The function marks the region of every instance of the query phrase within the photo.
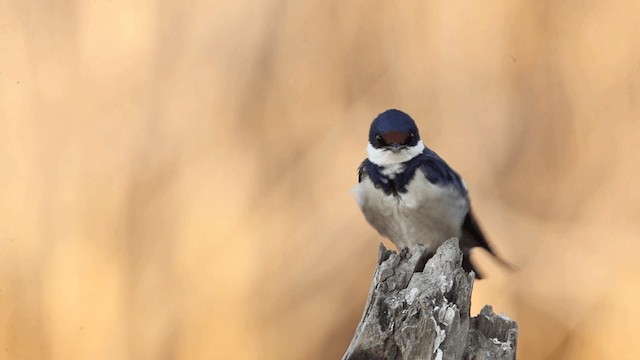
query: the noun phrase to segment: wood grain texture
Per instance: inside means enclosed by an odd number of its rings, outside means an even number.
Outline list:
[[[431,258],[422,246],[410,250],[404,249],[399,254],[380,245],[379,258],[363,317],[343,360],[374,359],[466,359],[482,360],[495,359],[515,359],[518,329],[516,322],[503,315],[496,315],[490,306],[485,306],[477,317],[470,318],[470,304],[474,278],[474,273],[467,274],[461,267],[463,257],[456,239],[450,239],[442,245]]]

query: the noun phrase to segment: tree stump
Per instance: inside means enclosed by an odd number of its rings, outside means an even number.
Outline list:
[[[343,360],[424,359],[447,360],[451,359],[486,360],[490,359],[511,360],[516,358],[517,323],[503,315],[496,315],[487,304],[476,317],[470,319],[470,306],[474,277],[473,273],[467,274],[462,268],[462,254],[459,248],[458,239],[447,240],[431,257],[424,247],[417,247],[411,250],[403,249],[399,254],[380,245],[378,263],[362,318]]]

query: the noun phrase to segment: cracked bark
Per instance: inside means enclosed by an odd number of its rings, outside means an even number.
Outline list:
[[[462,256],[457,239],[450,239],[443,244],[430,259],[424,247],[418,247],[411,250],[404,249],[399,254],[381,245],[376,269],[362,319],[343,360],[380,359],[391,359],[484,360],[495,359],[500,360],[515,359],[518,329],[516,322],[503,315],[496,315],[490,306],[486,305],[477,317],[470,318],[470,304],[474,278],[473,273],[468,274],[461,268]]]

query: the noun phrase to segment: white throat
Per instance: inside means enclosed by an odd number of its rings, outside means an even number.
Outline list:
[[[369,143],[367,146],[367,153],[369,161],[379,166],[383,166],[397,164],[405,162],[422,153],[425,147],[421,140],[414,146],[406,148],[396,153],[389,150],[375,148]]]

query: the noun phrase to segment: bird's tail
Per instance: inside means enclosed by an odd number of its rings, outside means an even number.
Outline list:
[[[470,253],[473,247],[469,248],[464,247],[462,248],[463,256],[462,267],[466,272],[474,271],[476,279],[482,279],[484,278],[483,274],[479,271],[471,261]],[[493,249],[488,249],[484,248],[492,255],[492,258],[502,267],[510,271],[510,272],[514,272],[518,270],[518,268],[509,262],[504,259],[493,251]]]

